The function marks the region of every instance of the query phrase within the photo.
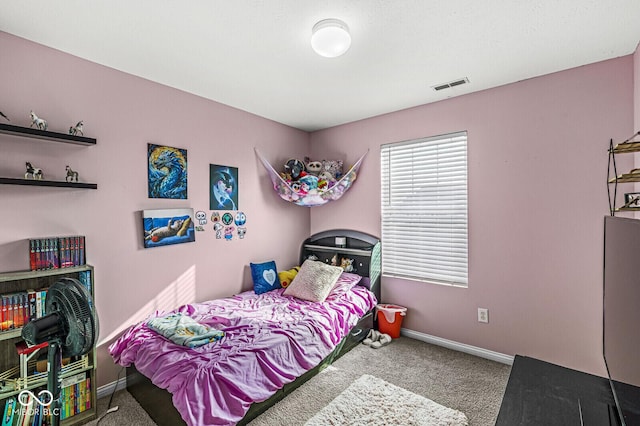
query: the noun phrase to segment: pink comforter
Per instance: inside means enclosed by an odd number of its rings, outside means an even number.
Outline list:
[[[188,425],[194,426],[234,424],[243,418],[252,403],[264,401],[281,388],[320,363],[337,345],[364,314],[376,305],[375,295],[363,287],[357,285],[343,295],[335,297],[329,296],[324,303],[314,303],[283,295],[283,288],[256,296],[252,290],[229,298],[182,306],[176,311],[190,316],[199,322],[223,330],[226,334],[222,340],[193,349],[177,345],[157,334],[142,323],[132,327],[108,348],[115,362],[123,366],[134,364],[138,371],[150,378],[155,385],[172,393],[174,405]]]

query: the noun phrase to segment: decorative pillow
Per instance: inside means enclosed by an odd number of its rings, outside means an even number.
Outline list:
[[[279,282],[275,261],[271,261],[267,262],[257,264],[250,263],[252,277],[254,285],[254,290],[255,294],[261,294],[276,289],[281,288],[280,281]]]
[[[360,282],[362,278],[360,275],[344,272],[343,272],[338,279],[336,283],[330,292],[327,298],[333,300],[337,299],[341,297],[352,289],[356,285]]]
[[[291,283],[285,290],[283,294],[314,302],[323,302],[326,298],[338,279],[343,270],[339,267],[326,264],[322,262],[310,260],[305,260],[300,269],[300,270]]]

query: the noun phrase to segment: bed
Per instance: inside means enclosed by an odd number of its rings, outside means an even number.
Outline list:
[[[222,340],[195,348],[189,348],[175,344],[150,329],[145,322],[132,326],[109,348],[116,363],[127,367],[127,388],[158,425],[173,425],[246,424],[274,404],[365,338],[369,329],[373,327],[373,310],[380,297],[380,243],[376,237],[352,230],[330,230],[313,235],[302,243],[300,253],[301,277],[311,264],[322,268],[329,263],[343,265],[345,272],[341,272],[325,299],[320,303],[294,296],[295,279],[289,288],[269,291],[258,295],[252,290],[227,298],[182,306],[173,313],[187,316],[202,324],[224,331]]]

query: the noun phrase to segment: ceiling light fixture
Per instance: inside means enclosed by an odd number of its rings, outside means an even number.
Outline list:
[[[312,30],[311,45],[315,52],[323,57],[332,58],[340,56],[348,50],[351,44],[351,38],[348,26],[343,21],[336,19],[327,19],[319,21],[315,24]]]

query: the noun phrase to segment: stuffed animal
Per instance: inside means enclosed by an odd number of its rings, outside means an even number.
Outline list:
[[[306,175],[306,169],[305,164],[301,161],[297,159],[289,159],[284,166],[284,173],[291,176],[293,180],[296,180],[305,175]]]
[[[333,178],[337,180],[341,178],[343,174],[343,161],[339,160],[322,160],[322,172],[329,172],[333,177]]]
[[[285,271],[278,272],[278,275],[280,283],[282,288],[286,288],[293,280],[299,271],[301,267],[297,266],[293,268]]]
[[[354,271],[353,262],[355,260],[347,258],[342,258],[340,267],[346,272],[352,272]]]
[[[336,183],[336,179],[334,177],[330,172],[326,171],[322,171],[319,175],[318,177],[319,181],[319,187],[326,189],[330,188]],[[321,185],[320,182],[325,182]]]
[[[320,161],[311,161],[309,157],[305,157],[304,160],[306,167],[306,169],[309,174],[317,176],[322,170],[322,162]]]
[[[307,193],[318,188],[318,177],[313,175],[307,175],[302,177],[298,180],[298,181]]]

